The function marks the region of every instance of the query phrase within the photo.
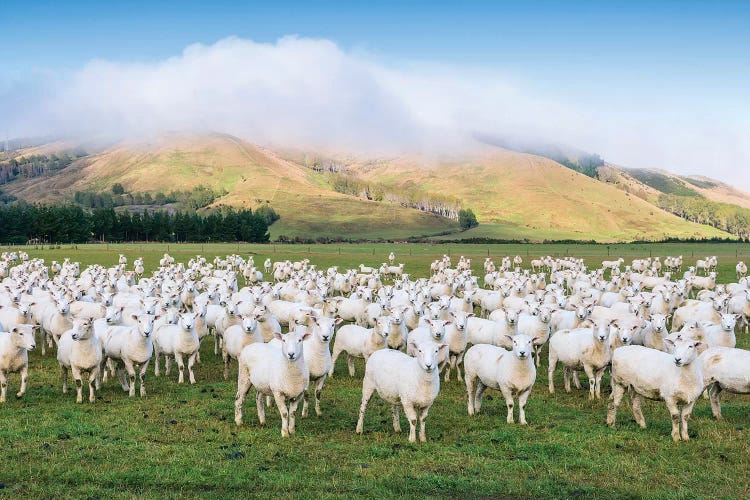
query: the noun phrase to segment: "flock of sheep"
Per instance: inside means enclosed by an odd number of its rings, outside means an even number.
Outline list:
[[[599,269],[587,269],[582,259],[546,257],[530,261],[531,269],[522,270],[523,258],[504,257],[499,266],[486,258],[483,278],[472,274],[470,259],[460,258],[454,268],[448,255],[431,263],[430,278],[411,279],[390,253],[388,263],[373,267],[318,269],[308,261],[265,261],[261,272],[251,258],[232,255],[209,262],[199,255],[181,264],[165,253],[153,275],[146,276],[142,259],[136,259],[130,271],[124,256],[110,268],[92,264],[83,270],[78,262],[46,263],[21,252],[5,252],[0,259],[0,402],[6,402],[8,373],[21,373],[20,399],[27,390],[28,352],[36,347],[36,333],[40,331],[42,353],[55,346],[65,393],[68,388],[68,370],[73,374],[79,403],[83,401],[83,374],[87,375],[90,402],[101,385],[114,377],[131,397],[146,394],[146,371],[153,357],[157,377],[163,357],[167,376],[176,362],[179,382],[197,383],[194,369],[203,337],[214,336],[214,354],[223,356],[225,380],[233,360],[239,366],[234,421],[242,425],[244,401],[251,388],[255,388],[258,419],[263,425],[266,405],[275,404],[282,418],[281,436],[294,435],[296,406],[302,401],[302,417],[308,414],[308,397],[312,397],[316,414],[321,415],[321,393],[339,358],[345,356],[350,376],[355,376],[354,359],[366,360],[356,433],[362,433],[367,404],[375,392],[392,406],[394,431],[399,432],[401,407],[410,425],[409,441],[426,441],[425,419],[440,390],[440,373],[448,383],[452,372],[466,384],[468,415],[479,413],[485,389],[500,390],[507,404],[507,423],[513,423],[516,399],[520,424],[526,424],[525,407],[534,385],[545,344],[548,352],[549,393],[553,393],[556,366],[562,364],[565,391],[581,387],[579,372],[585,372],[591,399],[601,399],[601,381],[606,369],[611,369],[611,393],[606,421],[612,427],[624,393],[629,393],[636,422],[645,428],[641,398],[664,400],[671,415],[673,440],[688,440],[688,423],[694,403],[707,389],[714,417],[721,418],[720,393],[750,394],[750,351],[736,348],[736,334],[750,327],[750,292],[745,263],[737,263],[737,283],[716,284],[716,257],[706,257],[684,272],[681,257],[639,259],[624,267],[624,260],[604,261]]]

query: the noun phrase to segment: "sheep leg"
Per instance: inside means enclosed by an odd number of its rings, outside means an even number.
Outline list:
[[[540,359],[542,346],[533,345],[536,365],[537,368],[541,367],[540,366]]]
[[[89,398],[89,403],[95,403],[95,382],[98,375],[99,370],[99,366],[97,364],[88,374]]]
[[[576,389],[581,390],[582,388],[580,381],[578,370],[571,370],[571,377]]]
[[[481,409],[482,404],[483,400],[483,395],[487,387],[480,379],[477,383],[477,388],[475,392],[475,404],[474,402],[475,409],[475,413],[479,413]]]
[[[238,426],[242,425],[243,413],[242,407],[243,407],[244,400],[251,386],[250,375],[247,370],[243,370],[242,365],[240,367],[238,378],[238,387],[235,402],[235,424]],[[264,418],[261,418],[261,408],[259,405],[259,418],[261,425],[264,423]],[[260,398],[260,393],[258,393],[258,394]]]
[[[134,397],[135,395],[136,375],[134,366],[131,360],[123,360],[124,367],[124,371],[127,371],[129,383],[128,386],[129,397]]]
[[[404,404],[403,406],[405,414],[408,420],[410,428],[409,435],[409,442],[416,442],[416,428],[418,417],[416,409],[411,405]]]
[[[147,359],[141,366],[139,371],[140,397],[144,397],[146,395],[145,376],[146,378],[147,369],[150,359]]]
[[[82,403],[83,400],[82,395],[82,379],[80,370],[75,366],[72,365],[71,368],[72,375],[74,379],[77,393],[76,398],[76,403]]]
[[[554,394],[555,390],[554,385],[554,374],[556,367],[557,362],[557,358],[551,348],[549,354],[548,379],[548,389],[550,394]]]
[[[419,436],[420,442],[426,442],[426,431],[425,427],[426,419],[428,415],[429,411],[429,407],[424,408],[419,412],[420,430]]]
[[[563,367],[564,386],[567,393],[571,393],[571,377],[572,379],[571,371],[568,367]]]
[[[695,399],[693,401],[683,406],[681,410],[681,437],[683,441],[689,441],[690,439],[688,431],[688,422],[692,413],[693,407],[695,403]]]
[[[462,381],[463,379],[461,371],[461,366],[463,362],[463,359],[465,352],[466,351],[462,352],[457,356],[456,362],[457,380]]]
[[[184,370],[185,368],[183,358],[181,353],[179,353],[175,352],[174,356],[179,372],[178,379],[178,383],[184,383]]]
[[[21,398],[25,393],[27,388],[27,384],[28,366],[24,365],[20,370],[21,382],[20,391],[16,394],[16,398]],[[3,391],[3,402],[5,399],[5,391]],[[2,377],[5,377],[4,373]]]
[[[282,422],[281,429],[281,433],[282,437],[287,437],[290,435],[289,426],[289,422],[290,418],[289,411],[286,400],[283,393],[274,391],[273,396],[275,401],[281,417]]]
[[[261,392],[257,392],[256,397],[256,404],[258,417],[260,425],[265,425],[266,420],[265,415],[265,397]]]
[[[347,362],[348,370],[350,377],[354,377],[355,375],[355,370],[354,359],[351,355],[347,355]]]
[[[60,366],[61,370],[62,386],[62,391],[64,394],[67,393],[68,387],[68,372],[66,367],[61,365]]]
[[[223,376],[225,380],[228,380],[229,372],[230,357],[226,351],[227,350],[223,350],[222,353],[223,362],[224,366],[223,371]]]
[[[596,375],[592,366],[588,365],[584,365],[584,371],[588,379],[589,385],[589,399],[593,401],[596,397]]]
[[[214,330],[214,354],[217,355],[218,355],[219,351],[219,336],[218,332]]]
[[[519,404],[519,423],[522,425],[528,425],[525,417],[525,409],[527,401],[531,393],[532,388],[530,386],[529,389],[519,394],[518,400]]]
[[[513,393],[511,389],[501,385],[500,388],[506,403],[507,411],[507,418],[506,420],[508,424],[514,424],[514,416],[513,412],[514,408],[514,404]]]
[[[475,377],[471,374],[466,374],[465,378],[465,382],[467,393],[467,399],[468,415],[475,415],[474,400],[474,387]]]
[[[164,354],[165,360],[165,376],[169,376],[170,373],[173,360],[176,361],[176,356],[171,356],[167,354]]]
[[[392,416],[394,432],[399,433],[401,432],[400,421],[400,409],[399,411],[400,405],[395,403],[392,407]]]
[[[7,372],[3,371],[0,371],[0,403],[6,402],[7,386]]]
[[[637,393],[634,390],[631,395],[632,408],[635,420],[641,428],[646,428],[646,423],[645,418],[642,412],[641,403],[642,405],[642,397]]]
[[[301,396],[303,404],[301,415],[302,418],[306,418],[308,415],[308,402],[309,384],[305,388]]]
[[[315,400],[315,411],[317,416],[320,417],[322,416],[322,412],[320,404],[320,400],[325,380],[325,375],[318,379],[315,383],[315,390],[314,394]]]
[[[157,378],[160,374],[159,358],[161,353],[156,349],[155,348],[153,356],[155,363],[154,372],[154,374]]]
[[[722,418],[721,411],[720,400],[720,396],[722,389],[717,381],[711,385],[709,389],[709,394],[711,405],[712,412],[714,416],[717,420]]]
[[[606,369],[606,366],[598,370],[595,374],[595,381],[596,395],[596,399],[601,399],[601,382]]]
[[[625,392],[625,387],[617,383],[613,379],[612,384],[612,391],[609,402],[608,407],[608,412],[606,422],[610,427],[614,428],[616,421],[616,416],[617,410],[621,402]]]
[[[300,399],[299,397],[294,399],[290,400],[289,404],[288,423],[289,435],[295,435],[296,412]]]
[[[672,423],[672,428],[671,435],[674,442],[679,441],[681,437],[680,435],[680,431],[681,413],[677,404],[673,399],[664,399],[670,414]]]
[[[358,422],[356,428],[356,434],[363,434],[363,424],[365,412],[369,401],[375,389],[374,385],[368,380],[366,375],[363,383],[362,398],[361,404],[359,412]]]
[[[339,346],[338,347],[335,343],[334,346],[332,354],[332,362],[331,367],[327,376],[332,378],[334,375],[334,368],[337,360],[342,351]]]
[[[191,355],[188,359],[188,368],[189,378],[190,384],[195,384],[196,380],[193,368],[196,361],[199,355],[199,351],[197,351]]]
[[[444,379],[445,383],[450,381],[450,374],[452,370],[455,366],[456,359],[456,355],[452,354],[449,354],[447,368],[445,371],[445,375]]]

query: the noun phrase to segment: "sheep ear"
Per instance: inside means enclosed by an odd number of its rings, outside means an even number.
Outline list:
[[[512,342],[513,341],[513,337],[511,335],[507,335],[506,333],[505,337]]]
[[[452,321],[446,321],[444,325],[444,326],[448,326],[452,324]]]
[[[671,348],[675,347],[673,346],[675,345],[673,340],[671,339],[664,339],[663,343]]]
[[[442,343],[444,344],[439,344],[438,349],[438,351],[440,351],[449,346],[447,345],[449,344]]]
[[[533,344],[535,342],[536,342],[542,338],[538,336],[536,336],[531,339]]]
[[[468,313],[467,316],[467,318],[472,317],[476,316],[475,315],[473,312],[472,313]]]
[[[334,321],[335,324],[337,325],[341,324],[344,320],[339,316],[337,316]]]
[[[418,347],[417,345],[414,341],[410,341],[408,344],[409,347],[415,349],[415,351]]]
[[[281,341],[283,340],[282,334],[279,332],[274,332],[274,338]]]

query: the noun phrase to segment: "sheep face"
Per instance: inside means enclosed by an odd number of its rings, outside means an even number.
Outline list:
[[[74,332],[72,335],[72,339],[76,341],[85,340],[91,337],[93,332],[92,327],[92,321],[89,317],[85,319],[75,321],[73,326]]]
[[[722,313],[721,318],[721,326],[723,330],[729,332],[734,331],[736,324],[739,315],[735,314]]]
[[[303,341],[308,338],[309,338],[310,334],[305,326],[301,325],[297,325],[293,331],[283,335],[276,332],[273,336],[282,342],[282,352],[285,358],[290,361],[294,361],[301,358],[303,355]]]
[[[519,334],[514,336],[506,335],[507,338],[511,341],[513,354],[520,359],[526,359],[534,353],[533,342],[539,338],[537,337],[533,338],[524,334]]]
[[[686,366],[694,361],[700,353],[701,348],[704,346],[703,342],[690,339],[682,339],[678,338],[673,341],[669,340],[665,341],[667,344],[671,344],[672,352],[674,359],[675,365],[679,367]]]
[[[653,328],[656,332],[661,333],[666,330],[666,323],[669,315],[659,314],[653,314],[650,318],[651,323]]]
[[[415,357],[420,367],[427,373],[431,373],[438,368],[438,355],[441,350],[447,348],[447,344],[431,342],[424,342],[420,344],[411,343],[411,347],[414,349],[416,353]]]
[[[184,330],[188,331],[193,329],[195,325],[198,314],[185,312],[180,314],[179,323]]]
[[[245,333],[252,333],[256,328],[258,323],[254,315],[247,315],[241,317],[242,321],[241,322],[242,328]]]
[[[18,325],[11,330],[13,343],[18,347],[28,350],[33,350],[35,347],[35,338],[33,332],[33,325]]]

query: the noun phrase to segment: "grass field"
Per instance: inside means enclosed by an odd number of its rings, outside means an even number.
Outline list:
[[[647,402],[643,410],[650,427],[638,429],[626,404],[621,408],[616,431],[605,426],[606,400],[589,402],[587,392],[561,393],[562,379],[558,372],[557,394],[548,395],[545,360],[527,408],[528,427],[506,424],[503,398],[491,392],[479,417],[467,417],[464,385],[454,380],[443,386],[427,420],[427,444],[409,444],[406,434],[394,435],[390,422],[390,408],[375,396],[368,407],[363,437],[354,433],[361,392],[362,363],[357,364],[358,376],[351,380],[340,362],[334,379],[327,381],[322,400],[323,418],[298,419],[298,435],[281,440],[278,413],[269,411],[268,426],[258,427],[253,404],[245,404],[246,425],[238,429],[232,422],[236,369],[224,383],[219,360],[205,341],[195,386],[178,386],[176,376],[155,378],[149,368],[147,397],[130,399],[110,382],[104,387],[95,404],[76,405],[73,394],[61,394],[59,369],[53,355],[30,354],[29,389],[25,398],[0,405],[0,443],[5,454],[0,465],[0,497],[231,497],[246,496],[355,497],[496,496],[626,498],[651,497],[678,498],[710,497],[747,498],[750,494],[750,397],[726,396],[723,401],[724,421],[715,422],[705,399],[695,406],[688,443],[671,442],[669,416],[662,402]],[[34,257],[113,265],[121,252],[130,259],[143,255],[147,268],[152,270],[165,250],[183,262],[198,252],[208,258],[229,253],[253,254],[258,265],[268,256],[275,260],[308,258],[320,267],[381,263],[392,248],[413,276],[427,276],[429,263],[444,254],[472,256],[476,274],[488,253],[497,261],[504,255],[576,255],[595,265],[607,256],[608,247],[591,245],[316,245],[308,246],[135,244],[26,249]],[[720,281],[733,280],[736,258],[750,259],[750,245],[610,245],[610,256],[636,257],[683,254],[687,263],[709,254],[720,257]],[[9,395],[18,390],[18,376],[11,376]],[[750,348],[749,336],[739,335],[740,346]]]

